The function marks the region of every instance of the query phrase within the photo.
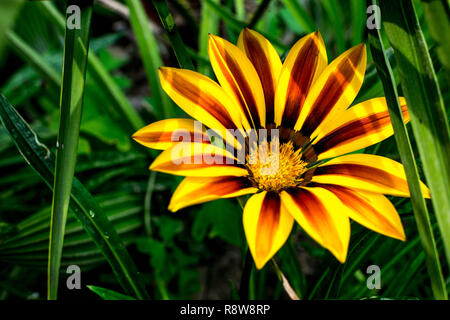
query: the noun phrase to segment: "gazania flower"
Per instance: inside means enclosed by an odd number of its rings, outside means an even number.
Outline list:
[[[240,35],[237,46],[212,34],[209,40],[209,57],[219,84],[195,71],[162,67],[159,71],[160,80],[164,90],[187,114],[223,135],[227,128],[246,132],[250,129],[279,129],[277,170],[262,175],[275,141],[269,140],[255,147],[265,151],[252,156],[248,152],[254,145],[235,143],[234,148],[246,151],[246,163],[237,163],[235,154],[211,142],[204,127],[198,127],[191,119],[169,119],[156,122],[136,132],[133,138],[147,147],[164,150],[154,161],[149,169],[187,177],[179,184],[168,206],[171,211],[216,199],[251,195],[244,206],[243,223],[248,244],[257,268],[262,268],[285,243],[296,221],[305,232],[342,262],[346,259],[350,235],[350,219],[386,236],[403,240],[405,236],[399,215],[385,195],[408,197],[410,195],[403,167],[400,163],[377,155],[351,153],[381,141],[393,134],[385,98],[375,98],[350,107],[362,85],[366,64],[366,49],[364,44],[351,48],[328,64],[324,42],[319,32],[312,33],[299,40],[291,49],[283,64],[273,46],[259,33],[245,28]],[[179,129],[198,139],[193,142],[173,141],[172,136]],[[224,161],[219,162],[189,161],[210,152]],[[410,120],[404,98],[400,103],[405,121]],[[422,184],[424,196],[429,197],[428,188]],[[180,145],[184,151],[179,154]]]

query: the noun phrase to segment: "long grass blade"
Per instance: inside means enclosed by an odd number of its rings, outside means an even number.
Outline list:
[[[397,1],[379,1],[385,30],[389,41],[393,47],[402,88],[405,95],[410,113],[412,127],[422,161],[426,179],[431,192],[431,197],[444,245],[447,261],[450,265],[450,145],[450,133],[448,121],[437,79],[423,34],[417,19],[413,5],[410,0],[401,0]]]
[[[69,206],[82,225],[85,230],[91,237],[103,254],[112,268],[120,284],[128,294],[131,294],[139,299],[144,299],[148,297],[136,267],[113,226],[87,189],[74,177]],[[47,147],[40,142],[36,134],[17,112],[8,102],[4,96],[0,95],[0,119],[3,125],[7,130],[16,145],[18,149],[25,159],[51,189],[53,188],[54,174],[54,168],[55,164],[53,155]]]
[[[178,62],[181,68],[189,69],[194,70],[194,66],[187,51],[179,33],[174,21],[173,17],[168,8],[165,0],[153,0],[154,7],[155,7],[159,16],[164,29],[173,49]]]
[[[372,29],[369,34],[370,47],[377,70],[383,84],[395,137],[400,156],[404,166],[409,188],[411,193],[411,199],[414,215],[425,254],[427,267],[431,282],[433,292],[436,299],[446,299],[448,298],[444,279],[442,273],[441,267],[429,215],[424,198],[421,191],[418,169],[414,157],[407,130],[404,124],[396,86],[394,76],[388,60],[385,54],[380,31],[376,29]],[[369,5],[373,0],[369,0]]]
[[[6,35],[9,46],[20,56],[31,65],[38,73],[42,77],[53,85],[59,89],[61,84],[61,75],[50,65],[30,46],[13,31],[9,31]]]
[[[432,38],[436,44],[436,50],[440,61],[444,67],[447,81],[450,83],[450,21],[449,17],[450,9],[448,0],[422,0],[421,2],[426,23],[430,32]]]
[[[147,76],[149,82],[152,95],[152,103],[157,106],[158,110],[162,110],[162,118],[168,118],[173,117],[173,106],[167,96],[162,91],[158,77],[158,69],[162,64],[162,60],[159,52],[159,48],[156,40],[153,34],[144,8],[140,0],[127,0],[126,2],[130,11],[130,21],[135,34],[141,57]]]
[[[101,298],[104,300],[135,300],[134,298],[115,291],[108,289],[96,286],[88,285],[87,287]]]
[[[69,0],[67,7],[74,5],[80,10],[79,26],[66,27],[60,106],[60,120],[57,147],[55,173],[50,230],[49,260],[48,271],[48,300],[57,300],[59,275],[64,237],[65,228],[76,161],[83,102],[87,60],[89,45],[93,1],[86,1],[79,8],[77,3]],[[67,20],[70,17],[68,12]]]
[[[298,24],[303,29],[305,33],[309,33],[312,32],[316,30],[316,25],[314,21],[309,14],[302,6],[297,0],[284,0],[283,2],[292,15],[295,19]]]

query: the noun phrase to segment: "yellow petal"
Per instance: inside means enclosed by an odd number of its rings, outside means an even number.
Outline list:
[[[227,93],[240,108],[242,123],[246,131],[251,126],[255,128],[265,127],[265,99],[260,79],[253,65],[244,53],[237,47],[231,43],[217,36],[210,35],[209,44],[209,53],[210,61],[218,81]]]
[[[181,142],[162,152],[154,161],[150,167],[151,170],[177,175],[188,176],[208,177],[227,176],[244,176],[248,175],[248,171],[244,168],[237,165],[237,159],[229,152],[219,147],[210,144],[193,142],[193,143]]]
[[[320,32],[314,32],[300,39],[296,43],[291,49],[283,64],[279,79],[275,97],[275,124],[289,128],[293,128],[297,120],[302,107],[313,83],[324,70],[327,65],[327,60],[326,49]]]
[[[284,205],[289,212],[301,227],[316,241],[322,246],[329,250],[341,263],[345,262],[347,254],[350,235],[350,225],[347,212],[349,211],[336,196],[328,190],[319,187],[314,188],[302,187],[303,188],[292,189],[288,191],[283,191],[280,195]]]
[[[274,102],[275,92],[279,75],[281,70],[282,64],[279,56],[275,49],[267,39],[257,32],[246,28],[241,31],[238,41],[238,46],[247,56],[255,68],[259,76],[264,91],[266,111],[266,123],[269,124],[274,122]]]
[[[376,155],[364,154],[349,154],[333,159],[317,168],[312,178],[312,182],[327,184],[335,184],[350,188],[355,189],[384,194],[406,197],[410,196],[409,190],[404,169],[402,164],[388,158]],[[424,197],[429,198],[430,194],[428,189],[421,181],[421,186]]]
[[[243,218],[243,222],[245,233],[250,251],[254,259],[256,267],[260,270],[268,262],[283,245],[289,236],[293,225],[293,219],[281,204],[281,201],[278,194],[264,191],[250,197],[244,208]]]
[[[384,196],[380,194],[356,190],[335,185],[320,185],[324,188],[334,193],[349,210],[348,212],[350,218],[364,226],[374,231],[384,235],[404,241],[405,239],[405,233],[401,222],[400,217],[392,203]]]
[[[191,119],[168,119],[155,122],[139,130],[133,135],[133,139],[139,143],[149,148],[164,150],[169,148],[181,141],[189,142],[193,141],[209,143],[209,136],[206,134],[205,129],[199,121],[195,126],[195,121]]]
[[[195,119],[200,121],[206,126],[212,129],[223,131],[227,129],[242,128],[240,124],[241,122],[239,111],[237,106],[235,106],[223,89],[215,82],[208,78],[196,72],[189,70],[163,67],[159,69],[159,75],[162,87],[178,106]]]
[[[311,88],[301,109],[299,117],[295,125],[295,130],[301,130],[303,135],[307,136],[311,136],[314,131],[331,119],[349,107],[355,98],[361,87],[363,80],[367,61],[366,46],[362,44],[346,51],[337,58],[328,66],[325,69]]]
[[[393,134],[393,130],[385,98],[376,98],[366,101],[354,106],[340,114],[339,118],[329,122],[321,128],[320,132],[316,131],[317,137],[314,143],[314,149],[318,155],[318,160],[334,157],[364,148],[379,142],[389,137]],[[400,102],[405,123],[409,122],[409,116],[405,99],[400,97]]]
[[[221,198],[227,198],[236,197],[257,192],[256,188],[249,186],[249,180],[245,177],[223,176],[225,177],[215,177],[211,178],[207,177],[187,177],[180,183],[172,196],[169,206],[169,210],[175,212],[185,207],[210,201]]]

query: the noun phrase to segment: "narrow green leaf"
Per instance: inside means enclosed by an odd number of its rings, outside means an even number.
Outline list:
[[[364,29],[366,24],[366,9],[364,1],[358,0],[351,0],[351,8],[352,26],[351,24],[352,30],[352,36],[351,40],[352,42],[352,46],[355,46],[363,42]]]
[[[380,1],[381,14],[388,39],[393,47],[402,88],[407,101],[410,114],[412,127],[422,161],[426,179],[431,192],[431,197],[442,237],[448,264],[450,264],[450,149],[450,137],[448,120],[436,76],[424,37],[417,19],[412,2],[408,0],[389,1]]]
[[[81,11],[67,15],[68,23],[71,16],[79,16],[79,24],[66,27],[60,106],[60,120],[58,136],[53,194],[50,236],[48,275],[48,300],[57,300],[58,284],[65,228],[77,155],[79,134],[82,112],[87,60],[89,45],[93,0],[84,2],[79,8],[72,0],[67,3],[68,8],[74,4]]]
[[[242,0],[234,0],[235,15],[238,20],[245,20],[245,8],[244,1]]]
[[[448,299],[444,278],[443,277],[438,254],[429,215],[425,201],[421,191],[419,175],[413,152],[406,127],[404,123],[393,73],[388,59],[384,53],[384,49],[380,30],[374,29],[369,32],[369,38],[372,55],[374,61],[379,75],[382,81],[388,105],[389,112],[399,153],[404,166],[410,192],[414,215],[425,254],[427,267],[431,282],[433,292],[436,299]],[[367,1],[371,4],[372,0]]]
[[[425,19],[432,38],[435,41],[437,54],[445,70],[447,80],[450,84],[450,20],[449,15],[450,13],[449,2],[444,0],[422,0],[422,6]]]
[[[339,53],[344,52],[346,48],[345,37],[345,29],[343,19],[343,15],[341,11],[341,7],[336,0],[323,0],[321,2],[326,12],[329,19],[330,23],[333,27],[336,42],[336,46]]]
[[[104,300],[135,300],[134,298],[112,290],[96,286],[88,285],[87,288],[88,288],[95,293]]]
[[[181,68],[189,69],[194,70],[194,66],[187,51],[179,33],[174,21],[173,17],[168,8],[165,0],[152,0],[153,3],[156,9],[159,16],[164,29],[173,49],[178,62]]]
[[[44,60],[41,55],[30,46],[13,31],[9,31],[6,35],[8,43],[11,48],[37,71],[39,75],[59,89],[61,82],[61,75],[53,69],[53,67]]]
[[[303,29],[305,33],[309,33],[314,32],[317,28],[315,23],[308,13],[297,0],[284,0],[283,2],[292,15],[295,19],[299,26]]]
[[[132,294],[139,299],[144,299],[148,297],[136,267],[113,226],[109,221],[92,196],[82,184],[75,178],[74,178],[69,206],[80,222],[85,230],[92,238],[103,254],[111,266],[120,284],[128,294]],[[54,173],[54,156],[47,147],[40,142],[37,136],[30,127],[10,104],[9,104],[4,96],[0,95],[0,119],[3,125],[7,130],[18,149],[25,159],[51,189],[53,187]]]
[[[198,41],[199,49],[198,55],[208,62],[205,64],[198,64],[197,69],[199,73],[209,76],[212,76],[212,70],[210,67],[208,53],[208,46],[209,34],[217,34],[219,27],[219,21],[218,16],[214,10],[203,1],[201,9],[201,19],[199,37]],[[212,0],[215,4],[219,3],[219,0]]]
[[[147,79],[149,82],[152,95],[152,100],[159,110],[163,110],[162,118],[168,118],[173,117],[173,106],[167,95],[163,93],[159,80],[158,73],[158,69],[162,64],[162,60],[159,52],[159,48],[156,40],[152,32],[146,13],[140,0],[127,0],[127,4],[130,10],[130,21],[135,34],[141,57],[147,75]]]

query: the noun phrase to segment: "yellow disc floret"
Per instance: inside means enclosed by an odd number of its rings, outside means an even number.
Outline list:
[[[298,186],[303,180],[301,177],[306,170],[307,163],[302,160],[300,150],[295,151],[292,142],[290,141],[281,145],[277,142],[265,143],[261,143],[259,147],[251,148],[250,154],[247,157],[247,167],[250,173],[250,178],[255,186],[262,190],[276,192],[292,187]]]

